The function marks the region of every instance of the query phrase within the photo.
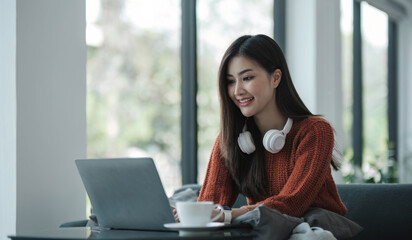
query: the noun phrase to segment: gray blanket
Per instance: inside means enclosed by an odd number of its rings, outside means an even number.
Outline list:
[[[263,204],[253,210],[242,215],[232,221],[232,225],[245,224],[253,225],[253,230],[257,235],[257,240],[283,240],[287,239],[294,240],[310,240],[314,239],[331,240],[336,240],[332,233],[323,229],[320,227],[310,227],[308,223],[304,221],[304,218],[297,218],[283,214],[276,210],[270,208]]]

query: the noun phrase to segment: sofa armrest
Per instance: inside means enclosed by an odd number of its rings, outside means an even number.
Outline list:
[[[340,196],[343,202],[346,206],[348,210],[345,216],[365,228],[355,239],[402,239],[403,236],[412,236],[412,184],[369,184],[363,183],[361,184],[339,184],[337,185]]]

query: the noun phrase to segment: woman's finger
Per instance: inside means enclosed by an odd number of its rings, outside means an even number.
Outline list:
[[[174,217],[176,222],[180,222],[179,217],[178,219],[178,215],[176,209],[173,209]]]

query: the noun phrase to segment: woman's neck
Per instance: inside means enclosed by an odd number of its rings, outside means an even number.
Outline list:
[[[269,130],[272,129],[282,130],[284,127],[287,121],[287,117],[280,113],[280,111],[276,108],[277,109],[273,109],[273,111],[266,111],[257,115],[254,116],[254,120],[260,131],[262,136]]]

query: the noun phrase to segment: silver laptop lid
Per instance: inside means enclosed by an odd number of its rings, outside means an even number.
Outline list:
[[[173,214],[153,160],[150,158],[121,158],[119,159],[79,159],[75,161],[84,185],[89,197],[100,226],[106,228],[129,229],[156,230],[166,230],[162,224],[175,222]]]

